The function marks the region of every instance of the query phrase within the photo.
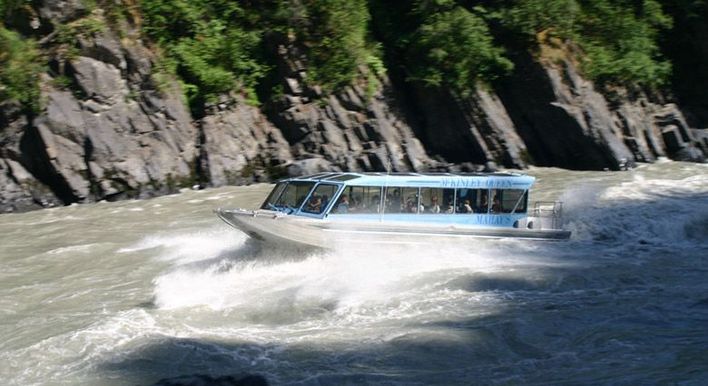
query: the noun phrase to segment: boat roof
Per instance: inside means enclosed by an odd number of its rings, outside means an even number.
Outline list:
[[[367,186],[425,187],[450,188],[473,188],[492,189],[496,188],[519,189],[529,189],[536,178],[520,173],[507,172],[501,173],[497,172],[493,173],[393,173],[367,172],[332,172],[330,173],[320,173],[299,177],[294,177],[282,181],[306,180],[311,181],[343,183],[346,185]]]

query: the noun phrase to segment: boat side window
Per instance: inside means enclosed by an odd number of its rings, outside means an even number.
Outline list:
[[[272,209],[280,195],[286,187],[287,183],[285,182],[280,182],[274,187],[263,204],[262,203],[261,209]]]
[[[300,207],[310,191],[314,186],[316,182],[300,181],[291,181],[277,200],[275,204],[276,207],[283,207],[292,209],[296,209]]]
[[[420,193],[420,203],[421,213],[427,214],[454,213],[454,189],[430,188],[421,188]]]
[[[456,196],[455,213],[465,214],[476,213],[488,213],[488,190],[484,189],[473,189],[461,188],[456,190]]]
[[[360,214],[379,213],[381,197],[381,187],[375,186],[347,186],[340,196],[331,213],[336,214]]]
[[[329,184],[319,184],[310,196],[306,204],[303,206],[302,211],[306,213],[317,214],[321,214],[326,208],[337,190],[337,185]]]
[[[527,191],[520,189],[505,189],[495,191],[500,195],[499,200],[501,213],[526,213],[527,209]]]
[[[385,213],[419,213],[421,204],[419,200],[419,188],[395,187],[387,187],[385,193]]]

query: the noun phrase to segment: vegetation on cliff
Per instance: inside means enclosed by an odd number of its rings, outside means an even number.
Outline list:
[[[380,0],[276,0],[237,2],[225,0],[143,0],[138,3],[139,27],[161,55],[156,78],[167,77],[179,79],[193,112],[198,115],[207,103],[232,90],[243,90],[253,103],[258,103],[254,89],[277,67],[273,60],[274,40],[297,46],[307,60],[307,82],[322,87],[325,92],[334,92],[360,75],[359,66],[375,66],[377,71],[382,71],[382,57],[385,52],[388,66],[404,75],[404,79],[435,87],[445,87],[465,96],[481,82],[488,82],[509,73],[514,67],[505,53],[509,50],[509,39],[526,42],[530,51],[551,43],[573,48],[574,59],[581,63],[586,76],[602,84],[657,86],[664,84],[670,76],[671,65],[661,54],[658,43],[662,32],[670,30],[672,21],[658,0],[510,0],[500,1],[422,0],[395,2]],[[0,14],[5,22],[0,32],[0,95],[4,99],[14,99],[32,108],[38,108],[37,79],[43,67],[32,38],[9,30],[13,10],[30,7],[30,3],[20,0],[0,0]],[[117,5],[99,0],[86,7],[114,10]],[[674,8],[687,0],[664,0]]]

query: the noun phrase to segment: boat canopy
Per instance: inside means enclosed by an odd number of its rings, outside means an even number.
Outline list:
[[[329,182],[342,183],[346,185],[370,186],[430,187],[443,188],[504,189],[517,189],[528,190],[533,184],[536,178],[524,174],[516,173],[389,173],[358,173],[343,172],[339,173],[323,173],[288,179],[288,181],[299,180],[313,180],[319,182]]]

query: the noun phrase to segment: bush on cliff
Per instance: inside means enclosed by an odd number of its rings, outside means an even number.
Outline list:
[[[486,82],[506,73],[512,69],[513,65],[503,54],[503,48],[495,43],[483,15],[485,11],[481,8],[466,8],[462,1],[448,0],[419,0],[409,3],[372,0],[370,4],[374,18],[374,27],[389,53],[389,57],[397,60],[407,79],[417,81],[427,86],[448,88],[461,95],[468,95],[479,82]]]
[[[643,0],[639,1],[627,0],[612,1],[608,0],[518,0],[496,10],[495,15],[505,25],[534,39],[542,33],[546,36],[554,36],[575,41],[585,53],[579,58],[587,76],[601,84],[638,84],[650,86],[660,85],[667,80],[671,69],[669,62],[662,59],[657,42],[660,30],[671,28],[671,19],[663,12],[660,4],[655,0]]]
[[[503,49],[494,44],[488,28],[483,19],[461,7],[455,7],[451,10],[429,15],[414,34],[408,50],[408,60],[410,68],[410,79],[417,80],[431,86],[445,86],[465,95],[475,88],[477,82],[493,80],[499,75],[510,71],[513,67],[512,63],[503,56]]]
[[[7,100],[20,102],[25,108],[32,112],[37,112],[40,107],[40,97],[39,82],[40,74],[43,70],[42,62],[34,41],[22,38],[19,34],[0,26],[0,102]]]
[[[367,44],[368,23],[370,18],[366,0],[309,0],[300,2],[284,1],[280,3],[286,17],[274,22],[287,26],[287,30],[295,39],[295,43],[303,46],[308,60],[307,67],[308,77],[312,85],[321,85],[326,92],[334,91],[350,83],[357,75],[357,66],[366,64],[370,51]]]
[[[252,90],[268,68],[256,58],[260,42],[260,31],[246,31],[242,26],[247,15],[237,2],[225,0],[143,0],[141,4],[144,20],[143,30],[163,48],[165,56],[162,68],[177,75],[183,80],[188,100],[193,112],[200,115],[205,103],[215,100],[218,95],[239,87],[243,88],[252,96],[256,94]]]

